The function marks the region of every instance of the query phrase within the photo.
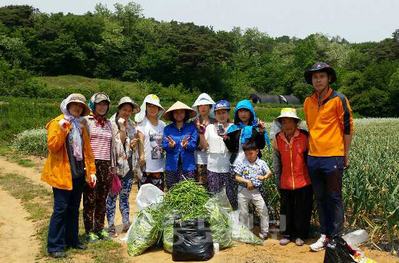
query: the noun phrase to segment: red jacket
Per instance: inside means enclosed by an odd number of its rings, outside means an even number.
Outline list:
[[[311,183],[306,162],[306,157],[308,149],[308,133],[305,131],[297,129],[294,134],[290,142],[288,142],[283,131],[277,134],[274,146],[275,150],[278,150],[280,154],[281,169],[280,188],[288,190],[293,190],[301,188],[311,184]]]

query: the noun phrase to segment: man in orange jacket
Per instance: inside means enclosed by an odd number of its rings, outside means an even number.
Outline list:
[[[306,98],[304,105],[305,115],[310,134],[309,139],[309,156],[307,161],[308,169],[317,203],[318,212],[321,228],[321,238],[309,247],[314,251],[319,251],[323,250],[328,242],[334,237],[343,235],[344,213],[342,201],[342,179],[344,169],[349,167],[349,150],[354,130],[353,125],[353,118],[349,102],[345,96],[333,90],[330,86],[336,79],[336,74],[333,68],[323,62],[318,62],[310,69],[306,71],[304,75],[307,83],[313,85],[315,91],[311,97]]]

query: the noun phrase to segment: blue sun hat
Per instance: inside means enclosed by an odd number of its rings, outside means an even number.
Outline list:
[[[216,103],[213,108],[213,111],[220,110],[226,110],[230,111],[231,109],[231,107],[227,100],[221,100],[217,102]]]

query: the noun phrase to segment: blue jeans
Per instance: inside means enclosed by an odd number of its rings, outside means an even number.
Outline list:
[[[63,251],[65,244],[72,247],[75,246],[79,243],[78,235],[79,223],[79,211],[80,203],[85,182],[85,177],[80,177],[82,178],[73,179],[73,190],[62,190],[57,188],[53,188],[54,202],[54,210],[51,218],[49,227],[47,248],[48,252],[54,252]]]
[[[326,235],[329,239],[335,236],[341,236],[343,232],[344,218],[344,211],[342,201],[342,184],[344,161],[344,157],[320,157],[308,156],[307,162],[310,178],[312,182],[314,194],[316,198],[318,214],[321,228],[321,233]]]

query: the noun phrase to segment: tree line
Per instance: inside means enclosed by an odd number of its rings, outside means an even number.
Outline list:
[[[242,29],[237,27],[229,31],[216,31],[209,27],[175,21],[163,22],[144,17],[141,5],[131,2],[126,5],[115,4],[113,11],[101,4],[95,6],[94,11],[81,15],[57,13],[47,14],[31,6],[23,5],[16,5],[0,7],[0,96],[35,96],[35,88],[41,85],[33,80],[31,76],[53,76],[70,74],[96,78],[158,83],[165,87],[181,85],[188,91],[199,91],[232,100],[247,98],[250,93],[255,91],[269,94],[293,94],[302,100],[313,91],[312,87],[304,82],[303,72],[317,61],[325,61],[337,70],[339,80],[332,86],[350,99],[353,110],[365,116],[399,116],[399,33],[399,29],[392,33],[392,37],[377,42],[351,43],[340,37],[331,37],[320,34],[313,34],[303,39],[288,36],[272,37],[254,28]]]

